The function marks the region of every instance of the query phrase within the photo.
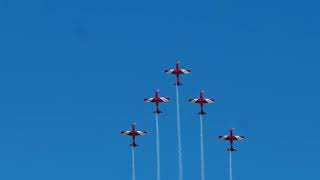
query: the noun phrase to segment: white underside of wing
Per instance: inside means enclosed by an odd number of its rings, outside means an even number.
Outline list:
[[[131,131],[124,131],[120,134],[125,135],[129,135]]]
[[[172,74],[174,71],[174,69],[169,69],[171,70],[167,70],[166,73],[168,74]]]
[[[144,100],[146,101],[144,102],[152,102],[154,98],[148,98]]]
[[[191,99],[190,101],[191,103],[195,103],[199,100],[197,99]]]
[[[206,103],[212,103],[215,102],[211,99],[204,99],[208,102]]]
[[[190,74],[190,71],[185,69],[181,69],[181,71],[185,74]]]
[[[162,97],[159,98],[164,102],[170,101],[169,100],[169,99]]]
[[[135,131],[140,135],[145,135],[147,134],[143,131]]]
[[[221,140],[225,140],[229,137],[226,135],[222,136],[219,136],[219,139]]]
[[[236,140],[243,140],[245,138],[242,136],[234,136],[238,139]]]

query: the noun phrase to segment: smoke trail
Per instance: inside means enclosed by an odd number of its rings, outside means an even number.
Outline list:
[[[158,115],[159,114],[155,113],[156,127],[156,147],[157,145],[156,149],[157,153],[156,151],[157,157],[157,180],[160,180],[160,149],[159,134],[159,128]]]
[[[178,146],[178,153],[179,169],[179,180],[183,180],[183,164],[182,159],[181,136],[180,118],[180,111],[179,96],[179,92],[178,85],[176,85],[176,97],[177,113],[177,130]]]
[[[200,115],[200,143],[201,159],[201,180],[204,180],[205,178],[205,167],[204,154],[204,150],[203,135],[203,117],[204,116]]]
[[[232,180],[232,151],[229,151],[229,166],[230,176],[230,180]]]
[[[132,180],[135,180],[135,157],[134,148],[132,145]]]

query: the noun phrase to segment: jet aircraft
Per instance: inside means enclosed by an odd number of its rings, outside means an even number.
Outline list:
[[[136,123],[134,123],[132,124],[132,128],[131,132],[130,130],[125,131],[121,131],[121,134],[124,135],[131,136],[132,138],[132,144],[130,144],[130,146],[135,147],[139,146],[138,145],[137,143],[136,145],[135,138],[136,136],[145,135],[146,135],[147,132],[145,131],[136,130]]]
[[[211,103],[215,102],[215,99],[211,98],[204,98],[203,96],[203,92],[205,91],[201,90],[200,93],[200,98],[198,99],[189,99],[189,102],[193,103],[197,103],[200,104],[200,108],[201,108],[199,113],[197,114],[201,115],[205,115],[206,113],[205,111],[204,113],[203,106],[203,105],[207,103]]]
[[[167,74],[171,74],[176,75],[176,80],[175,85],[179,86],[183,85],[182,84],[180,80],[180,75],[185,74],[190,74],[191,72],[190,70],[184,69],[180,69],[179,65],[180,63],[180,61],[177,61],[176,66],[176,68],[174,69],[165,70],[165,71]]]
[[[166,102],[170,100],[170,97],[159,97],[159,90],[157,89],[155,93],[155,97],[153,98],[145,98],[144,101],[146,102],[150,102],[155,103],[156,107],[155,111],[153,112],[158,114],[161,113],[163,112],[159,110],[159,103]]]
[[[239,140],[243,140],[244,138],[244,136],[233,135],[233,130],[235,129],[231,128],[230,130],[230,134],[229,135],[219,136],[218,138],[221,140],[225,140],[230,141],[230,147],[226,150],[231,151],[236,151],[236,148],[234,148],[233,143],[233,141]]]

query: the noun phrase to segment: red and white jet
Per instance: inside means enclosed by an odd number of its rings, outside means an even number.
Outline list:
[[[230,147],[226,150],[231,151],[236,151],[236,148],[233,147],[233,141],[239,140],[243,140],[244,138],[244,136],[233,135],[233,130],[235,129],[231,128],[230,131],[230,135],[219,136],[220,141],[221,140],[225,140],[230,141]]]
[[[156,107],[156,110],[153,112],[158,114],[161,113],[162,113],[159,109],[159,103],[166,102],[170,100],[170,98],[168,97],[159,97],[159,90],[157,89],[155,93],[155,97],[153,98],[145,98],[144,101],[146,102],[150,102],[155,103]]]
[[[186,69],[180,69],[179,65],[180,63],[180,61],[177,61],[176,66],[176,68],[174,69],[165,70],[166,73],[168,74],[172,74],[176,75],[176,81],[175,85],[179,86],[183,84],[181,82],[180,79],[180,75],[185,74],[190,74],[191,71]]]
[[[203,96],[203,92],[205,91],[201,90],[200,93],[200,98],[198,99],[189,99],[189,102],[193,103],[197,103],[200,104],[201,111],[197,114],[204,115],[206,114],[203,109],[203,105],[208,103],[212,103],[215,102],[215,99],[211,98],[204,98]]]
[[[131,131],[127,130],[129,131],[121,131],[121,134],[124,135],[131,136],[132,138],[132,144],[130,144],[130,146],[135,147],[139,146],[138,145],[137,143],[136,145],[135,138],[136,136],[145,135],[146,135],[147,132],[138,130],[135,129],[136,123],[133,123],[132,125],[132,129]]]

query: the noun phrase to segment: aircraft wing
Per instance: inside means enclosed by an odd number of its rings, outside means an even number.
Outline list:
[[[146,135],[147,132],[143,131],[136,131],[138,135]]]
[[[243,140],[244,138],[244,136],[231,136],[233,137],[226,135],[222,136],[219,136],[219,139],[222,140]]]
[[[216,99],[208,98],[204,100],[208,103],[213,103],[215,100]]]
[[[146,102],[154,102],[155,98],[147,98],[143,100]]]
[[[131,131],[121,131],[121,134],[124,135],[130,135]]]
[[[221,140],[228,140],[229,135],[228,137],[228,135],[223,135],[225,136],[219,136],[218,138]]]
[[[170,98],[168,97],[161,97],[159,98],[160,100],[155,99],[157,98],[147,98],[143,100],[146,102],[166,102],[170,100]]]
[[[235,136],[233,137],[237,140],[243,140],[244,138],[244,136]]]
[[[190,74],[191,72],[191,70],[181,69],[179,70],[184,74]]]
[[[170,74],[174,74],[175,70],[176,69],[168,69],[170,70],[165,70],[165,73]]]
[[[161,97],[159,98],[163,101],[161,102],[166,102],[170,100],[170,98],[168,97]]]
[[[197,103],[199,99],[189,99],[189,102],[193,103]]]

